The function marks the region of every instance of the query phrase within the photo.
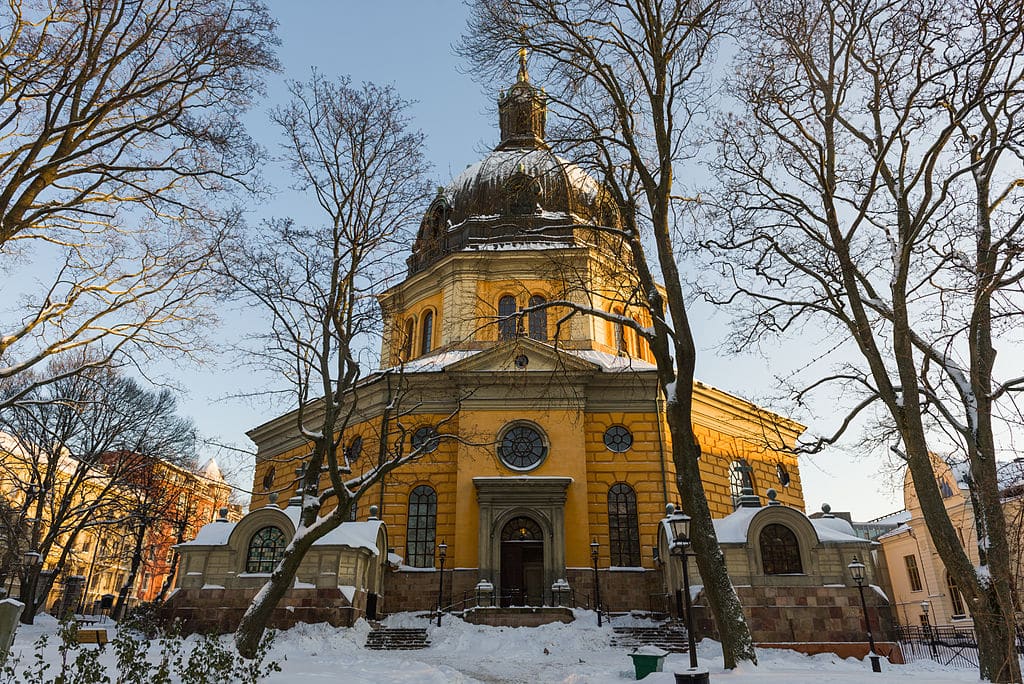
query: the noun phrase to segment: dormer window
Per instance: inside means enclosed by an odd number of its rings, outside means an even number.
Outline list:
[[[535,178],[525,173],[521,166],[519,171],[511,176],[506,182],[505,187],[507,198],[508,214],[515,215],[530,215],[539,213],[541,209],[542,189],[541,183]]]

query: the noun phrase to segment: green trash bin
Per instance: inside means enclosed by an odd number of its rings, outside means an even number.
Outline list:
[[[633,661],[635,669],[636,679],[640,680],[644,678],[649,674],[653,672],[661,672],[663,669],[663,664],[668,652],[653,646],[643,646],[645,647],[635,649],[629,654]]]

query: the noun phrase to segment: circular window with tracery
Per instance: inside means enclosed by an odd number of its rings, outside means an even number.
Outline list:
[[[521,470],[531,469],[537,466],[545,457],[547,453],[547,448],[543,435],[536,429],[528,425],[518,424],[506,430],[500,440],[498,448],[498,454],[500,458],[508,467]]]
[[[620,425],[616,425],[609,428],[604,434],[604,445],[611,451],[617,453],[623,453],[629,450],[633,442],[633,437],[630,431],[625,427]]]
[[[411,445],[414,450],[418,449],[425,453],[429,453],[435,451],[439,445],[440,439],[435,428],[430,426],[425,426],[416,430],[411,437]]]

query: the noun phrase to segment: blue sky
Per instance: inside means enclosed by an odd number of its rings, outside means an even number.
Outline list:
[[[464,27],[466,11],[456,0],[399,1],[395,0],[361,1],[271,0],[268,4],[280,23],[282,73],[269,81],[267,100],[246,119],[253,136],[273,152],[280,138],[267,119],[267,109],[286,100],[285,80],[306,80],[313,66],[328,76],[349,75],[354,80],[393,84],[406,99],[417,101],[411,110],[415,126],[424,131],[436,181],[444,184],[494,144],[497,132],[494,99],[500,84],[485,89],[459,70],[460,62],[451,49]],[[281,408],[224,396],[251,391],[260,380],[226,353],[200,369],[174,368],[174,380],[185,389],[182,410],[193,417],[205,435],[251,449],[245,431],[277,415]],[[903,506],[877,475],[880,461],[835,450],[828,455],[800,460],[808,511],[816,510],[827,500],[836,511],[851,510],[860,520],[878,516]],[[781,346],[771,369],[761,358],[720,355],[716,350],[725,333],[726,316],[698,304],[692,313],[702,352],[698,361],[698,376],[706,383],[761,403],[773,391],[773,366],[796,362]],[[295,194],[287,190],[288,177],[271,165],[265,172],[279,192],[266,203],[251,209],[251,219],[269,216],[302,217],[305,209]],[[236,473],[239,484],[251,484],[251,459],[222,454],[217,458]],[[227,313],[222,329],[214,332],[215,339],[228,340],[248,322],[237,314]]]

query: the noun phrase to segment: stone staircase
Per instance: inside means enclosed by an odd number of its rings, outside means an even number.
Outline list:
[[[648,645],[654,646],[673,653],[683,653],[688,652],[688,638],[686,630],[681,624],[669,622],[655,627],[613,627],[612,645],[631,649]]]
[[[417,650],[426,648],[430,645],[426,629],[418,628],[387,628],[379,627],[369,632],[364,648],[375,650]]]

